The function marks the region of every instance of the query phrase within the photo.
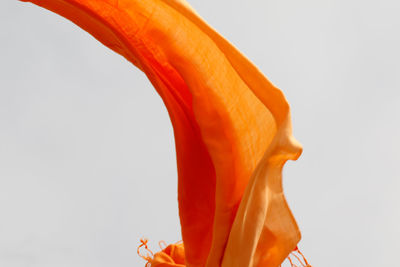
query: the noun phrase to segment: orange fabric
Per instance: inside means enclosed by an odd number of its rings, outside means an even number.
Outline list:
[[[177,258],[185,260],[185,265],[190,267],[239,266],[257,266],[278,267],[300,240],[300,233],[283,195],[281,180],[281,170],[287,159],[297,159],[301,152],[301,146],[292,138],[289,106],[280,90],[273,86],[255,66],[197,15],[184,0],[31,0],[31,2],[64,16],[91,34],[106,46],[125,57],[146,74],[163,100],[168,110],[174,129],[178,170],[178,197],[182,234],[185,249],[175,250],[173,258],[170,250],[155,254],[152,266],[182,266],[181,262],[170,262]]]
[[[164,266],[169,266],[184,267],[185,265],[184,248],[182,243],[178,244],[172,244],[160,252],[156,253],[151,261],[151,265],[152,267],[157,266],[161,267]],[[170,265],[164,265],[166,264],[172,264]]]

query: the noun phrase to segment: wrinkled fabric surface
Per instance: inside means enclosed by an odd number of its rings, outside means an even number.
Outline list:
[[[150,266],[229,267],[259,266],[268,267],[278,267],[300,240],[300,232],[283,195],[281,176],[282,167],[288,159],[298,159],[302,147],[292,138],[289,106],[281,91],[271,84],[263,74],[242,54],[214,30],[183,0],[30,0],[35,4],[59,14],[72,21],[92,35],[106,46],[123,56],[146,74],[166,105],[174,130],[178,172],[178,200],[183,244],[176,249],[166,249],[154,255]]]

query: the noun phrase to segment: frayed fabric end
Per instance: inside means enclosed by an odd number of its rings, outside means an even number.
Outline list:
[[[287,259],[292,267],[312,267],[308,262],[304,255],[303,254],[296,245],[296,248],[288,255]]]
[[[141,243],[137,250],[138,255],[146,261],[145,267],[155,267],[159,266],[168,267],[185,267],[185,259],[183,242],[178,242],[174,244],[167,245],[166,241],[160,241],[159,244],[161,251],[157,252],[158,253],[153,253],[148,246],[148,239],[144,238],[140,239]]]

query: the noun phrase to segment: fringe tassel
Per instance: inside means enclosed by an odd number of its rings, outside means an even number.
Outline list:
[[[142,258],[147,261],[145,267],[150,267],[153,260],[154,254],[148,247],[147,242],[148,244],[148,240],[145,238],[143,238],[139,240],[141,243],[137,249],[137,254]],[[146,255],[143,255],[141,252],[141,248],[144,248],[145,252],[146,250]],[[162,242],[164,241],[160,241],[160,243]],[[161,245],[160,246],[161,248]]]
[[[153,263],[154,253],[149,249],[148,244],[148,240],[147,238],[144,238],[140,239],[140,244],[137,249],[137,253],[140,257],[146,261],[145,267],[151,267],[152,261]],[[161,250],[162,252],[168,246],[166,242],[162,240],[158,243]],[[140,251],[142,251],[144,250],[146,254],[145,255]]]
[[[292,267],[312,267],[308,262],[304,255],[303,254],[298,248],[296,245],[296,248],[289,254],[287,258],[291,266]],[[291,256],[295,258],[296,259],[298,263],[296,265],[291,257]],[[298,265],[299,264],[301,265]]]
[[[296,245],[296,248],[288,255],[287,259],[292,267],[312,267],[308,262],[304,255],[303,254]],[[153,260],[154,254],[148,247],[147,242],[148,244],[148,239],[144,238],[140,239],[141,243],[137,249],[137,254],[147,262],[145,266],[146,267],[151,267],[151,263]],[[160,250],[166,249],[167,245],[165,241],[160,241],[158,246],[162,249]],[[293,258],[292,260],[291,256],[295,258],[297,260],[298,264],[294,263]],[[146,252],[144,256],[141,252],[142,247]]]

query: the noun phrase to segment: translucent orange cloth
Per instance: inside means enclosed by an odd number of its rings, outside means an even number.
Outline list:
[[[283,195],[281,180],[281,170],[287,159],[298,159],[302,147],[292,138],[289,106],[280,90],[273,86],[252,63],[197,15],[193,9],[183,0],[31,0],[31,2],[57,13],[72,21],[91,34],[106,46],[125,57],[146,74],[165,103],[173,125],[175,138],[178,170],[178,197],[182,234],[184,245],[172,254],[165,250],[150,260],[151,266],[185,266],[194,267],[207,266],[240,267],[253,266],[278,267],[300,240],[300,233]]]

